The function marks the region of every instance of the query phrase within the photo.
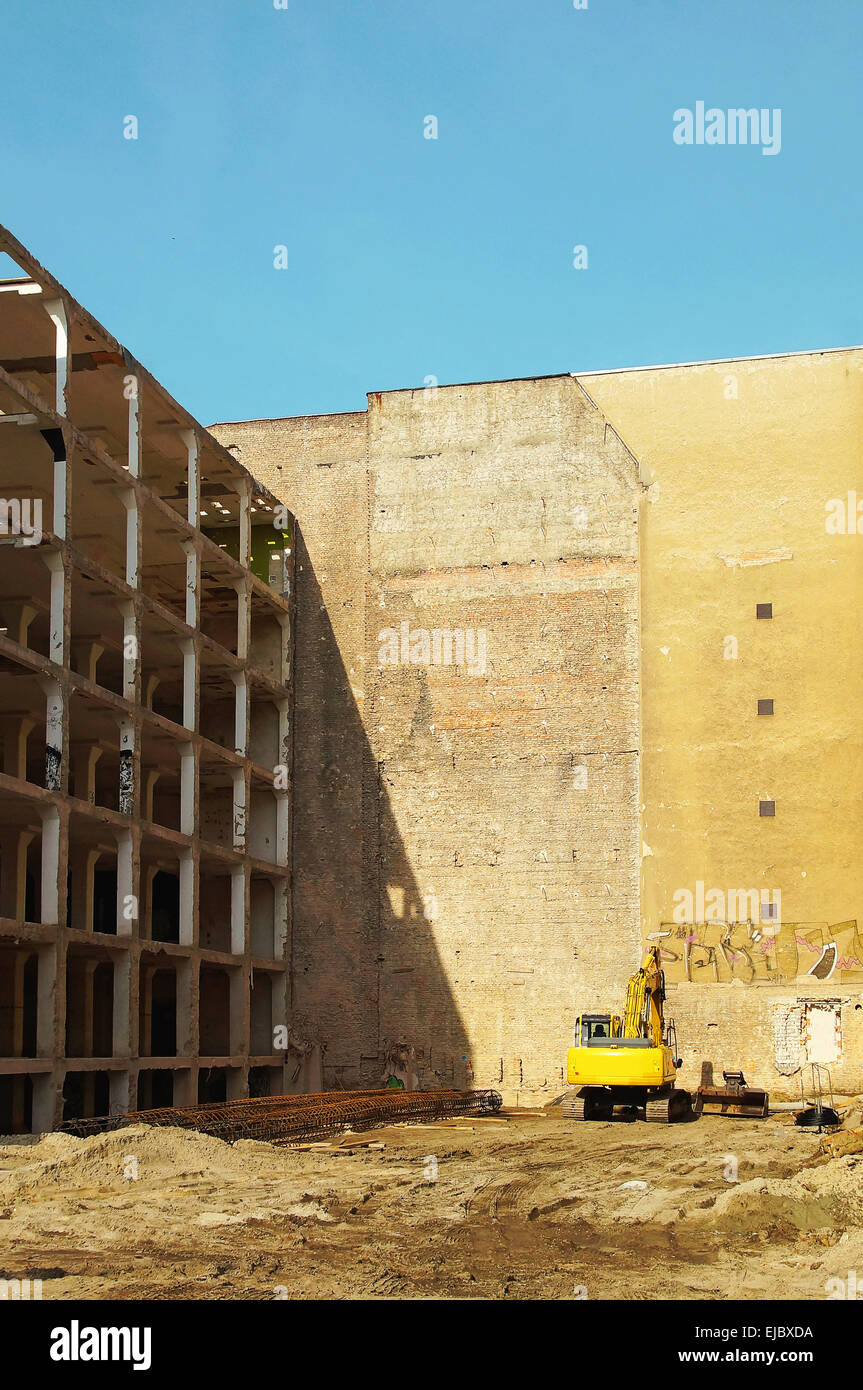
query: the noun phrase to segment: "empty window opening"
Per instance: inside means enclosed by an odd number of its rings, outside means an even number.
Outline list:
[[[227,1080],[225,1068],[201,1068],[198,1075],[198,1102],[205,1104],[224,1102],[227,1097]]]

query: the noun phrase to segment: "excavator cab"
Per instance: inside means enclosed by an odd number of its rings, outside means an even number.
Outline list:
[[[621,1023],[620,1017],[608,1014],[586,1014],[578,1017],[575,1026],[574,1044],[576,1047],[607,1046],[610,1038],[620,1037]]]

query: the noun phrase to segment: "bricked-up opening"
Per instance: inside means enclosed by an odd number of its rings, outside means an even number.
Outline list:
[[[273,880],[257,875],[253,875],[250,884],[250,931],[252,955],[272,959],[276,954],[274,933],[276,892]]]
[[[91,1118],[108,1114],[110,1109],[110,1072],[102,1070],[96,1071],[71,1071],[66,1073],[63,1085],[63,1104],[62,1117],[64,1121],[74,1119]]]
[[[106,1057],[112,1055],[113,1033],[113,1004],[114,970],[113,963],[93,956],[70,952],[67,958],[66,975],[66,1055],[73,1058]]]
[[[286,618],[257,596],[253,594],[251,609],[251,638],[249,656],[251,665],[269,679],[277,683],[282,680],[282,657]]]
[[[231,948],[231,913],[232,881],[230,869],[221,862],[202,857],[199,884],[200,923],[199,940],[201,948],[228,953]]]
[[[250,716],[249,753],[254,762],[264,769],[271,770],[281,763],[283,750],[279,749],[279,712],[272,697],[264,695],[253,686],[250,692]]]
[[[775,817],[775,801],[759,801],[759,815],[762,817]]]
[[[756,619],[772,619],[773,615],[773,608],[772,603],[756,603]]]
[[[200,974],[200,1032],[199,1051],[202,1056],[221,1057],[230,1056],[230,974],[226,971],[202,966]]]
[[[200,832],[202,839],[226,849],[242,846],[244,835],[243,791],[240,767],[205,749],[201,753],[199,769],[200,807]],[[235,814],[235,798],[237,803]]]
[[[757,711],[759,716],[766,716],[773,715],[774,711],[774,703],[773,699],[758,699],[758,706]]]
[[[141,1056],[154,1057],[172,1057],[177,1055],[177,976],[174,968],[154,966],[151,957],[142,957],[139,990],[139,1052]]]

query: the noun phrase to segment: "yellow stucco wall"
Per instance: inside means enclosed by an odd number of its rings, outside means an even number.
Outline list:
[[[642,669],[643,929],[646,935],[673,921],[676,891],[751,889],[780,890],[782,928],[737,952],[694,951],[691,979],[791,982],[808,973],[828,939],[840,943],[831,982],[848,985],[863,980],[863,943],[850,925],[836,933],[834,924],[863,920],[863,516],[857,534],[827,534],[826,502],[857,492],[863,502],[863,349],[586,375],[579,379],[641,463],[648,491],[642,515]],[[685,978],[678,932],[677,962],[669,960],[669,980]],[[775,818],[759,817],[759,799],[776,801]],[[774,716],[757,716],[758,698],[774,699]],[[773,603],[773,620],[756,620],[759,602]]]

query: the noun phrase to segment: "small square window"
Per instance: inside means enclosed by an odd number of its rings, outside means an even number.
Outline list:
[[[765,801],[763,800],[759,802],[759,815],[762,817],[775,817],[775,801]]]
[[[772,603],[756,603],[756,619],[771,619],[773,616]]]
[[[774,715],[774,703],[773,699],[758,699],[757,706],[757,712],[759,716],[766,715]]]

